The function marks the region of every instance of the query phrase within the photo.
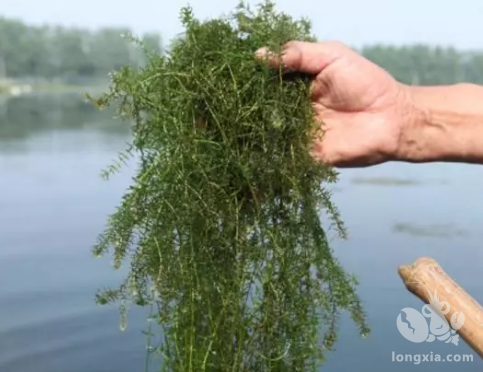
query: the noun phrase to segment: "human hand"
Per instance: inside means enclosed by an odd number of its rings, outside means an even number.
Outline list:
[[[412,120],[414,112],[408,87],[398,82],[386,71],[357,53],[344,44],[337,42],[322,42],[316,43],[293,41],[285,45],[282,62],[287,70],[303,72],[314,76],[311,92],[315,116],[322,126],[323,137],[314,139],[311,155],[317,160],[339,167],[358,167],[378,164],[390,160],[396,160],[401,150],[401,141],[406,124]],[[279,62],[264,47],[255,53],[262,58],[268,58],[269,63],[278,66]]]

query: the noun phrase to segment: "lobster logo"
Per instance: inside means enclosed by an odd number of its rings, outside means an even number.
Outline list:
[[[429,293],[429,304],[425,304],[420,312],[412,308],[403,308],[397,318],[397,327],[400,333],[408,340],[415,343],[428,342],[432,342],[436,339],[457,345],[459,341],[459,336],[455,333],[464,325],[465,317],[462,312],[455,312],[451,317],[451,327],[444,315],[450,311],[450,305],[445,301],[440,301],[437,295],[437,287],[433,296],[426,286],[425,286]],[[430,319],[429,327],[426,318]]]

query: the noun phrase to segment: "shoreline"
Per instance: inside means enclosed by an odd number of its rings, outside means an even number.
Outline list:
[[[48,93],[78,93],[82,94],[87,93],[101,92],[106,90],[108,87],[108,82],[93,82],[90,84],[75,84],[52,82],[19,81],[3,79],[0,79],[0,96],[15,97],[31,94]]]

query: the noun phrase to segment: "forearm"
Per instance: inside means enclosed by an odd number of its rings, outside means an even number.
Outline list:
[[[407,86],[408,91],[415,108],[412,121],[406,125],[401,136],[401,149],[398,160],[409,162],[428,162],[437,161],[475,163],[483,164],[483,86],[465,83],[448,86],[420,87]]]

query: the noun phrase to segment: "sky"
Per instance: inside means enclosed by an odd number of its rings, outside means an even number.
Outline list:
[[[335,1],[319,0],[279,0],[275,2],[278,10],[285,12],[296,18],[305,17],[311,20],[314,34],[321,40],[338,40],[357,47],[364,45],[379,43],[399,45],[417,43],[448,45],[461,49],[483,49],[483,0],[339,0]],[[93,29],[103,26],[129,26],[136,34],[151,31],[159,32],[165,41],[168,41],[182,30],[178,17],[180,8],[188,4],[192,6],[197,18],[214,18],[235,8],[239,0],[76,0],[0,0],[0,16],[15,17],[31,24],[56,24],[68,26],[79,26]],[[249,4],[258,4],[259,0],[249,0]]]

